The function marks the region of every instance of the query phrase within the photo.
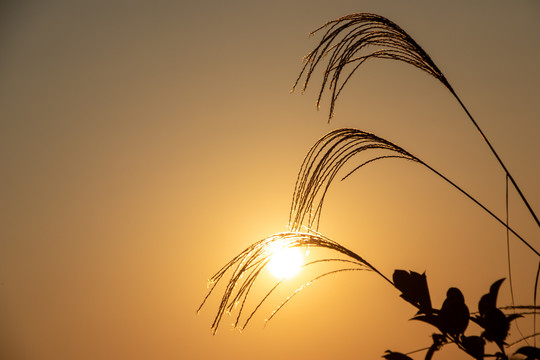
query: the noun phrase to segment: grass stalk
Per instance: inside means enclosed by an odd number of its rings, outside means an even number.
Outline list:
[[[335,104],[341,92],[351,77],[363,63],[370,59],[377,58],[402,61],[415,66],[439,80],[450,92],[458,102],[485,142],[517,192],[539,228],[539,219],[512,175],[476,121],[441,71],[422,47],[399,26],[386,18],[375,14],[365,13],[355,13],[328,22],[311,33],[312,35],[322,30],[326,29],[319,43],[304,59],[304,65],[293,87],[292,92],[296,87],[304,75],[305,79],[302,88],[302,92],[306,90],[312,75],[318,65],[322,63],[323,58],[328,60],[323,72],[323,77],[317,100],[317,108],[319,108],[321,99],[327,86],[331,93],[330,100],[329,121],[334,115]]]
[[[387,140],[370,133],[361,130],[349,128],[343,128],[332,131],[317,141],[305,157],[297,178],[289,218],[289,228],[293,231],[297,231],[304,226],[308,229],[317,230],[324,200],[332,182],[345,164],[355,156],[360,154],[373,153],[374,150],[387,152],[391,154],[382,156],[378,153],[355,168],[342,178],[344,179],[363,166],[378,160],[393,158],[405,159],[421,164],[452,186],[471,200],[514,235],[539,257],[540,254],[532,245],[493,212],[474,197],[446,176],[406,150]]]
[[[214,274],[209,281],[211,286],[206,296],[199,307],[197,313],[202,308],[211,294],[226,272],[232,271],[232,275],[226,285],[218,310],[211,327],[213,333],[215,334],[220,324],[224,314],[232,312],[236,306],[240,305],[234,326],[238,326],[246,300],[256,280],[272,255],[273,246],[277,244],[285,248],[304,247],[318,247],[337,252],[353,260],[328,258],[315,261],[305,265],[311,265],[319,262],[340,261],[352,263],[358,266],[355,270],[369,270],[375,272],[393,286],[393,282],[362,257],[329,238],[315,232],[285,232],[272,235],[249,246]],[[281,280],[271,289],[255,308],[244,323],[244,328],[259,307],[283,280]]]

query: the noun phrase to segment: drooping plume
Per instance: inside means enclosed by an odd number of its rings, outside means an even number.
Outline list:
[[[426,72],[439,80],[452,92],[454,92],[443,74],[424,50],[400,27],[386,18],[375,14],[365,13],[355,13],[328,22],[310,34],[314,34],[326,28],[325,33],[317,46],[304,58],[305,64],[293,87],[293,91],[305,74],[305,80],[302,86],[302,92],[306,89],[316,66],[327,60],[326,66],[323,73],[323,78],[317,101],[317,107],[319,107],[322,96],[327,85],[331,94],[329,118],[333,118],[335,103],[341,91],[355,71],[366,61],[373,58],[389,59],[406,62]]]
[[[302,87],[302,92],[306,89],[316,67],[327,59],[327,63],[323,73],[323,77],[317,100],[317,107],[319,107],[321,99],[326,88],[331,92],[329,116],[329,120],[333,117],[335,104],[343,88],[359,67],[366,61],[373,58],[378,58],[402,61],[422,70],[436,78],[446,87],[459,103],[511,182],[539,228],[540,220],[506,166],[474,118],[441,71],[422,47],[398,25],[386,18],[379,15],[368,13],[355,13],[328,22],[310,34],[327,29],[319,43],[304,59],[305,63],[293,87],[293,91],[305,74],[305,80]],[[529,246],[539,257],[540,252]]]
[[[367,155],[367,159],[353,170],[353,172],[364,165],[377,160],[388,158],[401,158],[420,162],[417,158],[402,148],[389,141],[367,132],[361,130],[349,128],[342,128],[330,132],[315,143],[305,157],[300,169],[297,179],[290,212],[289,227],[291,231],[300,231],[303,226],[311,230],[317,230],[324,199],[330,185],[338,173],[347,162],[360,153]]]
[[[329,249],[347,257],[349,260],[328,258],[312,262],[304,265],[306,266],[323,261],[338,261],[351,263],[354,267],[330,272],[349,270],[368,270],[373,271],[381,276],[390,283],[393,283],[373,266],[357,254],[328,238],[316,233],[285,232],[272,235],[249,246],[219,270],[210,280],[210,290],[200,306],[200,310],[218,283],[230,269],[232,274],[228,282],[211,329],[216,332],[224,314],[233,311],[238,305],[239,308],[234,326],[238,326],[244,309],[245,302],[252,287],[263,269],[268,263],[272,255],[273,245],[278,244],[282,247],[288,248],[299,247],[316,247]],[[247,324],[260,305],[260,303],[245,321],[243,327]],[[278,283],[270,290],[270,294],[283,280]],[[261,303],[267,298],[265,296]]]

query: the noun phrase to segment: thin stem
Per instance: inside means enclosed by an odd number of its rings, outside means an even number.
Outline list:
[[[511,263],[510,240],[510,232],[508,228],[509,224],[509,178],[507,174],[505,177],[505,211],[506,217],[505,221],[507,226],[506,231],[507,258],[508,275],[512,306],[516,305],[515,304],[515,300],[513,282],[512,278]],[[519,326],[518,318],[515,320],[516,328],[523,339],[524,336]],[[514,307],[514,314],[516,314],[516,310]],[[528,346],[528,341],[526,341],[526,342]]]
[[[448,85],[448,90],[452,93],[476,128],[488,146],[495,157],[506,174],[523,201],[530,213],[533,217],[539,228],[540,226],[540,221],[524,195],[516,182],[491,144],[473,117],[468,110],[459,97],[450,85]]]
[[[534,291],[534,296],[533,303],[535,308],[536,308],[536,304],[537,294],[538,283],[540,272],[540,261],[539,264],[536,275]],[[533,333],[536,333],[536,312],[534,312],[533,315]],[[536,348],[536,336],[534,339],[534,345]]]
[[[540,335],[540,333],[534,333],[532,334],[527,336],[514,342],[508,344],[508,346],[509,348],[516,345],[517,344],[521,342],[526,341],[526,339],[533,338],[535,338]]]
[[[509,280],[510,290],[511,295],[512,305],[515,305],[514,299],[513,284],[511,272],[511,266],[510,243],[510,233],[508,229],[509,223],[509,189],[508,182],[509,178],[507,174],[505,177],[505,199],[506,221],[507,229],[506,233],[507,251],[507,260]]]
[[[426,163],[420,160],[417,160],[429,169],[446,181],[455,188],[461,192],[478,205],[489,214],[496,220],[505,227],[528,247],[537,255],[540,256],[540,253],[534,248],[523,238],[511,228],[502,220],[486,207],[481,203],[461,188],[445,176],[430,166]]]

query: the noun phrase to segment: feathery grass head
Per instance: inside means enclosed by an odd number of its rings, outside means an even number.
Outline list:
[[[438,176],[463,194],[479,206],[493,218],[507,229],[536,254],[540,256],[539,252],[526,240],[488,208],[447,177],[420,159],[394,143],[368,132],[351,128],[335,129],[317,141],[306,155],[302,164],[297,178],[290,211],[288,228],[292,231],[297,232],[305,228],[309,231],[317,231],[324,200],[330,185],[344,165],[357,155],[362,154],[367,155],[367,159],[344,176],[342,180],[346,178],[363,166],[382,159],[396,158],[410,160],[422,165]]]
[[[249,246],[219,270],[209,281],[210,289],[198,310],[200,310],[223,276],[230,270],[232,274],[228,282],[212,325],[212,332],[216,332],[225,313],[230,313],[239,305],[239,309],[234,326],[238,327],[245,303],[251,289],[263,269],[271,260],[272,252],[276,245],[286,248],[303,247],[316,247],[328,249],[344,255],[349,259],[341,259],[327,258],[306,263],[303,267],[322,262],[340,261],[353,264],[352,268],[337,270],[318,276],[315,280],[323,276],[341,271],[354,270],[369,270],[374,271],[391,283],[385,276],[360,256],[327,237],[314,232],[307,233],[295,232],[285,232],[272,235]],[[254,314],[274,289],[286,279],[282,279],[272,288],[251,313],[244,322],[242,328],[245,327]],[[293,296],[295,292],[272,314],[270,318]],[[302,286],[298,291],[306,286]]]
[[[393,143],[368,132],[350,128],[333,130],[316,142],[304,159],[296,182],[290,214],[289,223],[290,231],[272,235],[249,246],[225,265],[209,280],[210,290],[200,306],[200,310],[219,282],[228,271],[233,272],[225,287],[218,310],[212,325],[212,332],[216,332],[225,313],[230,313],[239,305],[234,327],[238,327],[248,295],[261,272],[269,263],[276,248],[318,247],[338,252],[349,259],[324,258],[304,264],[302,268],[321,262],[344,262],[354,265],[352,267],[335,270],[320,275],[301,287],[285,300],[270,316],[268,321],[296,294],[314,281],[326,276],[345,271],[372,270],[393,286],[397,286],[362,257],[332,240],[316,232],[325,196],[331,183],[346,163],[360,153],[367,154],[367,158],[341,179],[344,179],[364,165],[381,159],[394,158],[410,160],[423,165],[442,178],[478,204],[526,244],[531,246],[522,238],[484,206],[458,186],[415,156]],[[239,328],[244,328],[266,299],[287,278],[283,278],[274,285],[245,319]],[[306,232],[301,232],[301,228],[306,228]]]
[[[419,162],[420,160],[402,148],[391,142],[375,135],[364,131],[350,128],[341,128],[333,131],[324,136],[314,144],[304,159],[297,178],[289,219],[289,228],[293,231],[300,231],[303,226],[311,230],[317,231],[323,203],[326,194],[331,183],[342,168],[351,158],[361,153],[367,155],[368,159],[346,175],[343,179],[361,167],[376,160],[391,158],[400,158]]]
[[[310,34],[314,34],[324,29],[327,29],[318,45],[304,59],[305,64],[293,87],[293,92],[301,79],[305,75],[302,91],[306,89],[316,67],[327,58],[327,63],[323,74],[323,78],[317,101],[318,108],[327,83],[331,95],[329,119],[333,118],[335,103],[341,91],[352,75],[364,62],[372,58],[390,59],[406,62],[426,72],[441,81],[449,90],[453,92],[447,80],[426,52],[400,27],[386,18],[375,14],[365,13],[355,13],[328,22]]]
[[[346,163],[360,153],[367,155],[367,159],[346,174],[342,180],[364,165],[381,159],[396,158],[410,160],[421,164],[446,181],[481,207],[539,256],[539,252],[491,211],[449,179],[404,149],[389,141],[362,130],[345,128],[332,131],[315,143],[304,159],[296,183],[289,218],[289,232],[274,234],[248,247],[219,270],[209,281],[210,288],[199,309],[200,310],[219,282],[228,272],[232,274],[225,287],[218,310],[212,325],[212,332],[216,332],[225,313],[231,313],[238,305],[235,327],[239,325],[247,298],[261,272],[271,261],[276,248],[318,247],[338,252],[348,258],[325,258],[305,263],[302,267],[324,262],[336,262],[347,263],[349,267],[330,271],[316,277],[299,288],[276,308],[267,320],[272,319],[277,312],[301,290],[322,277],[346,271],[370,270],[378,274],[402,293],[403,298],[419,309],[419,313],[412,319],[421,320],[438,328],[442,333],[433,335],[433,344],[429,349],[425,359],[431,359],[435,351],[450,341],[475,358],[500,357],[496,354],[484,355],[484,340],[496,341],[505,359],[504,341],[508,333],[510,321],[525,315],[537,315],[539,308],[536,304],[536,286],[534,305],[497,308],[495,302],[501,280],[495,283],[479,304],[479,313],[472,319],[486,330],[479,336],[465,336],[464,332],[469,320],[470,314],[460,289],[451,288],[440,310],[432,308],[425,275],[397,270],[394,274],[394,283],[364,259],[336,242],[317,233],[323,202],[331,183]],[[459,102],[488,145],[506,173],[508,190],[508,180],[512,183],[540,227],[540,222],[512,177],[479,127],[441,72],[423,49],[406,32],[389,20],[376,14],[360,13],[346,16],[329,22],[313,33],[326,29],[322,39],[316,48],[306,56],[304,66],[293,88],[297,85],[301,78],[305,75],[302,91],[306,89],[314,70],[324,58],[328,59],[317,101],[318,108],[326,85],[332,93],[331,98],[329,120],[333,115],[335,103],[343,88],[357,68],[370,58],[378,58],[404,61],[424,71],[441,81]],[[268,297],[286,278],[286,276],[274,285],[242,321],[241,329],[245,327]],[[517,353],[536,354],[539,349],[535,347],[522,347]],[[410,358],[404,354],[388,351],[384,358]],[[457,325],[453,322],[456,313],[462,321]],[[502,325],[491,323],[492,319],[503,320]],[[504,314],[501,309],[513,310],[513,314]]]
[[[333,117],[335,104],[343,88],[359,67],[366,61],[373,58],[378,58],[402,61],[418,68],[438,79],[450,92],[457,100],[503,169],[536,223],[540,228],[540,219],[536,214],[511,174],[478,124],[443,74],[422,47],[399,26],[386,18],[379,15],[367,13],[355,13],[328,22],[310,34],[327,29],[319,43],[304,59],[305,63],[292,89],[293,92],[301,79],[305,75],[302,91],[306,89],[313,73],[318,64],[328,59],[327,65],[324,69],[322,82],[317,100],[317,108],[319,108],[321,99],[327,85],[331,94],[329,116],[329,121]],[[532,249],[539,257],[540,252]]]

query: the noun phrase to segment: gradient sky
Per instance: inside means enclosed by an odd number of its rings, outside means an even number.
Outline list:
[[[505,177],[453,97],[434,79],[407,64],[376,60],[361,68],[338,101],[335,118],[327,124],[328,101],[315,111],[316,84],[303,95],[288,93],[301,68],[301,59],[317,42],[306,34],[331,19],[354,12],[375,12],[397,22],[431,55],[491,140],[538,214],[540,210],[540,118],[540,3],[536,1],[309,1],[6,1],[0,5],[0,337],[2,359],[300,359],[377,359],[388,349],[404,352],[428,346],[431,328],[408,320],[415,312],[396,291],[371,273],[348,274],[322,280],[304,291],[264,328],[264,319],[292,289],[279,293],[242,334],[228,329],[228,319],[215,337],[209,329],[220,299],[212,297],[199,316],[194,313],[206,293],[206,279],[244,248],[272,233],[285,231],[295,178],[304,155],[318,138],[338,127],[357,127],[391,140],[443,172],[503,217]],[[327,199],[320,231],[361,255],[390,276],[395,268],[427,271],[434,305],[440,307],[449,286],[459,286],[472,309],[492,282],[507,275],[505,229],[451,187],[421,167],[407,162],[390,161],[367,167],[343,183],[335,183]],[[530,304],[538,259],[512,238],[516,303]],[[540,234],[512,191],[509,222],[539,250]],[[501,289],[501,303],[509,304],[508,282]],[[523,320],[521,329],[528,334],[532,324]],[[449,345],[441,359],[456,355]]]

